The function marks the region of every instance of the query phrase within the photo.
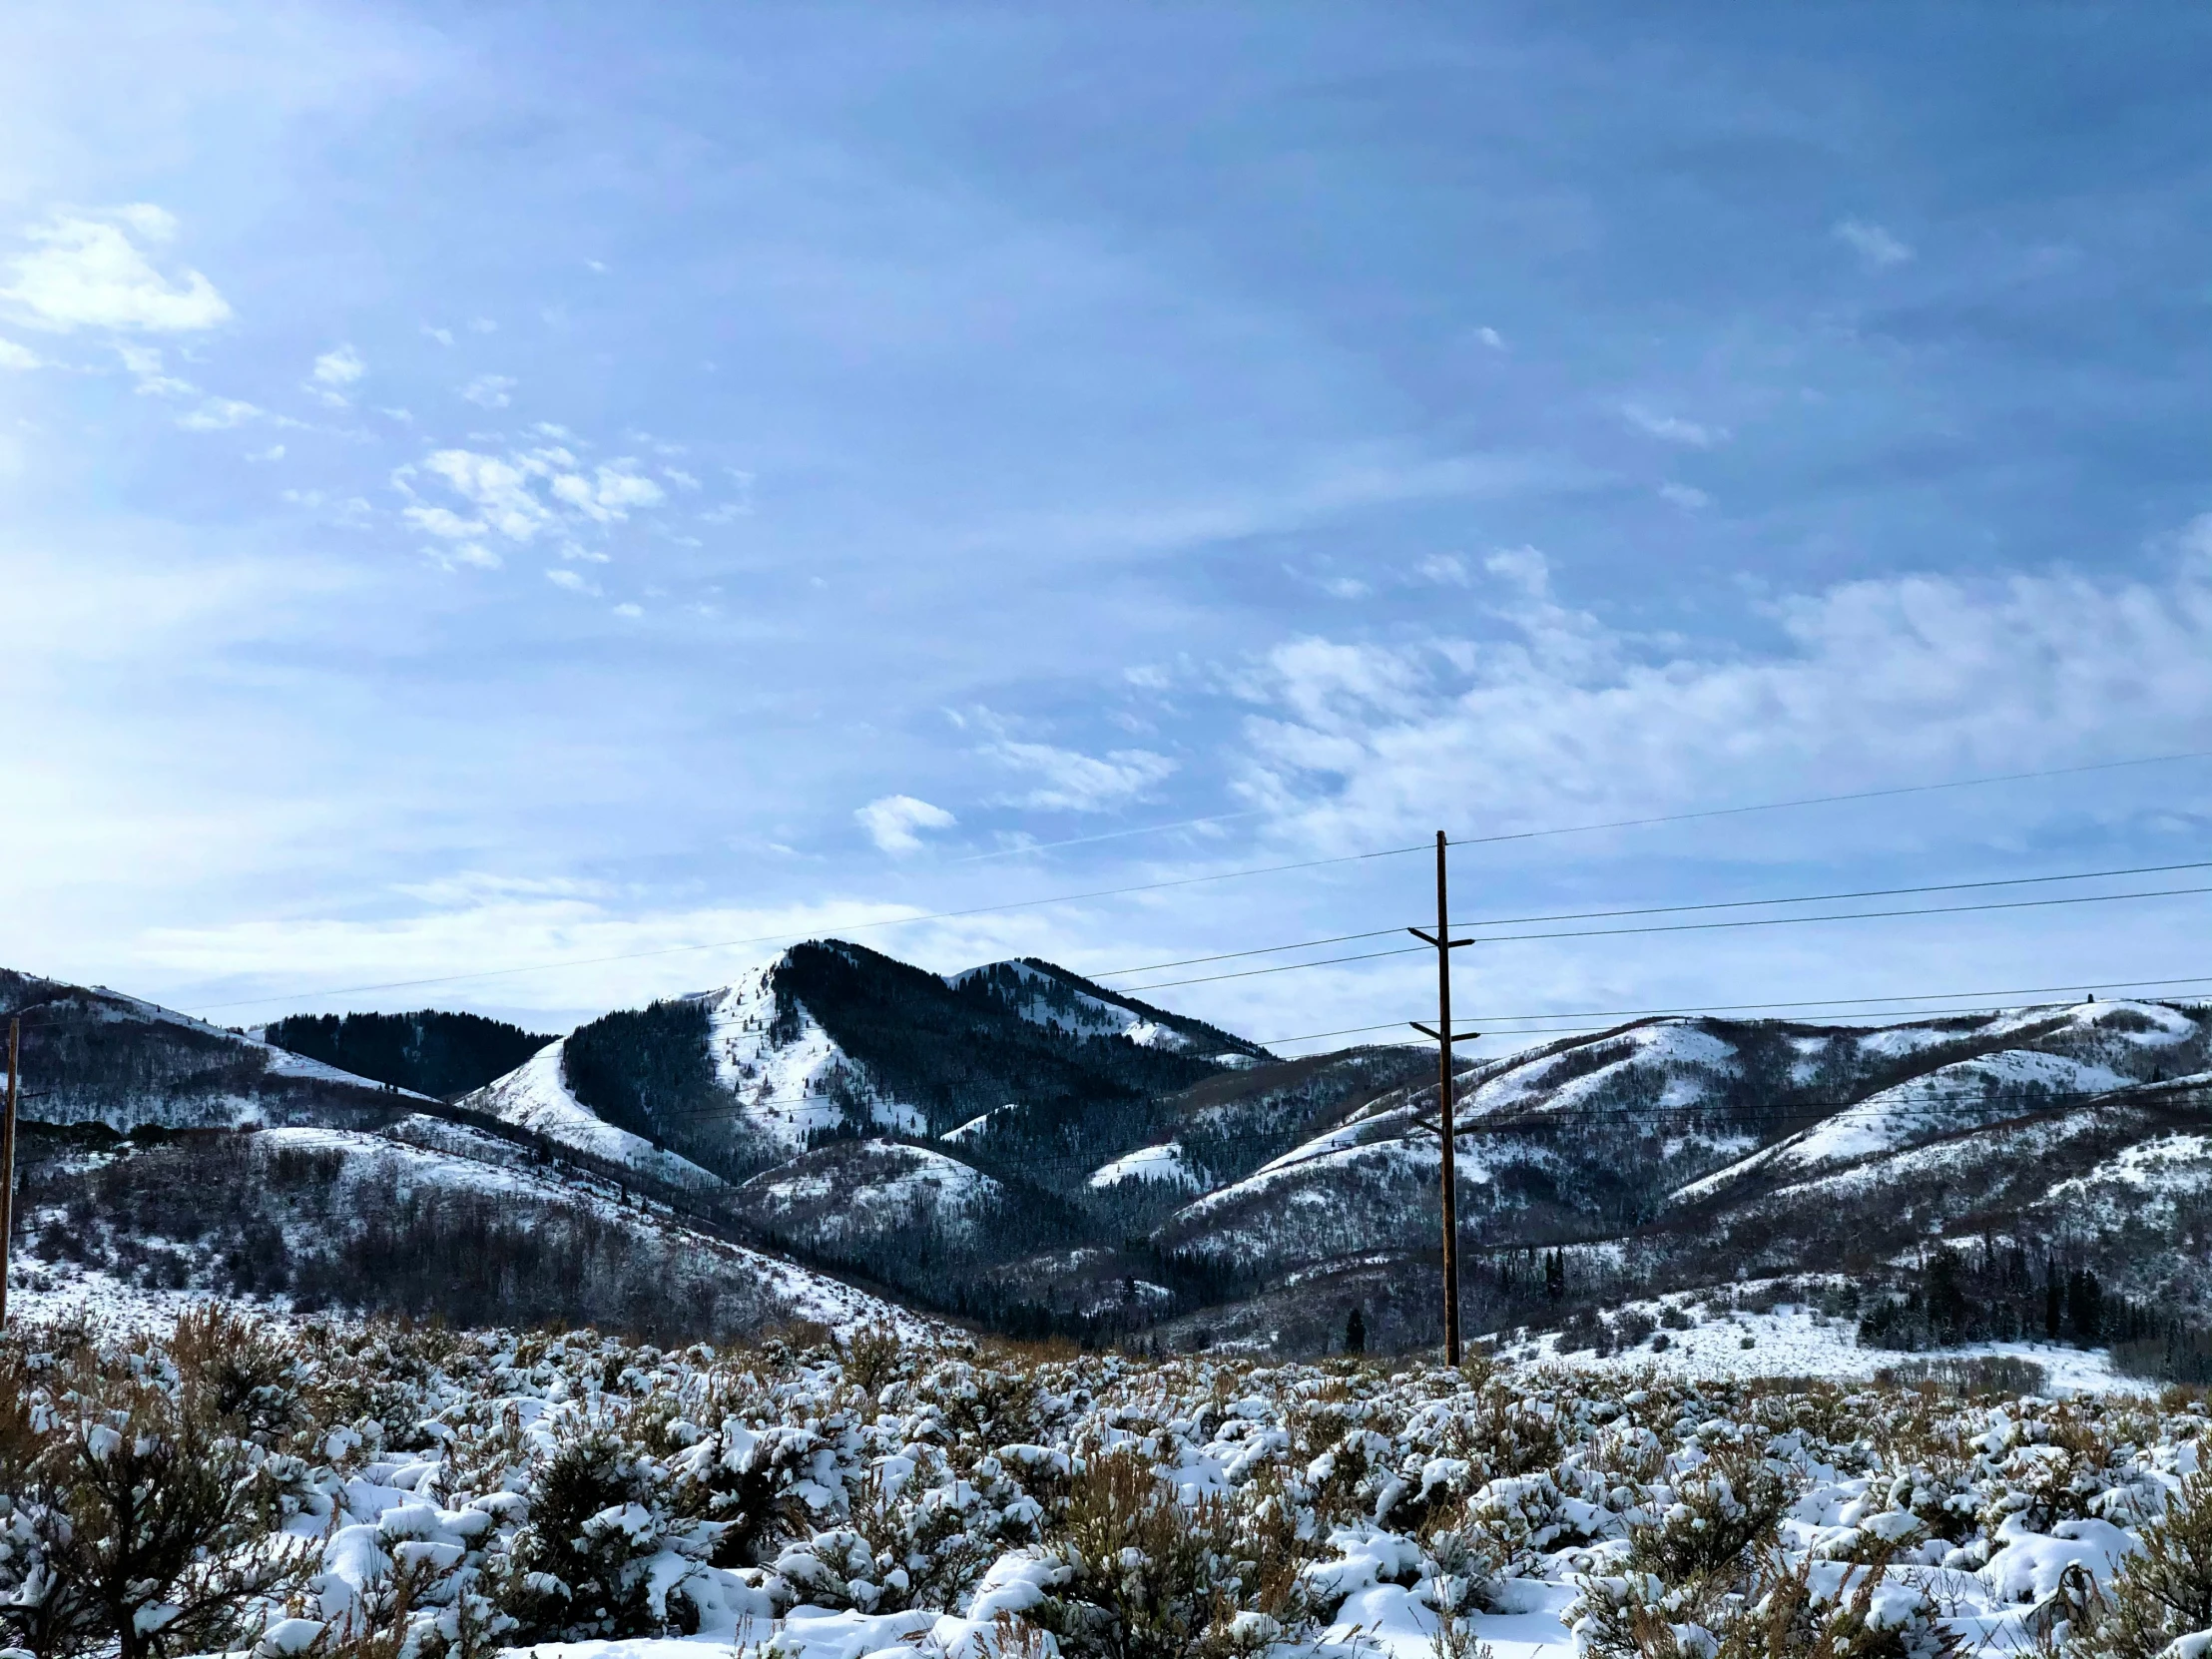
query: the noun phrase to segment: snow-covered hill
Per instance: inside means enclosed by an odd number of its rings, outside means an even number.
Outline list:
[[[215,1294],[258,1301],[279,1310],[357,1309],[469,1323],[494,1315],[600,1321],[670,1339],[743,1336],[796,1321],[925,1336],[932,1323],[797,1262],[729,1240],[587,1168],[552,1164],[527,1148],[443,1118],[404,1115],[376,1133],[321,1127],[276,1128],[223,1137],[102,1142],[34,1127],[25,1140],[24,1249],[10,1280],[49,1316],[76,1304],[109,1312],[153,1298],[176,1301]]]
[[[24,1113],[35,1120],[100,1122],[121,1131],[151,1124],[172,1129],[310,1121],[381,1113],[422,1098],[291,1053],[247,1032],[230,1029],[106,987],[86,987],[0,970],[0,1006],[23,1014]]]
[[[458,1107],[528,1130],[558,1144],[686,1186],[713,1185],[717,1180],[708,1171],[636,1134],[612,1125],[577,1101],[569,1089],[563,1071],[564,1040],[548,1044],[516,1070],[458,1101]]]

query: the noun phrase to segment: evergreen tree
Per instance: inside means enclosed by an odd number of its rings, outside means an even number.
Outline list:
[[[1348,1319],[1345,1332],[1345,1352],[1349,1355],[1364,1355],[1367,1347],[1367,1328],[1363,1309],[1356,1305],[1352,1310]]]

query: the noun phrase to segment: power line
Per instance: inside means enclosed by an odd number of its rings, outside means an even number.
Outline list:
[[[1705,901],[1523,916],[1455,919],[1453,928],[1524,925],[1548,922],[1694,912],[1803,903],[1832,902],[1942,891],[1960,891],[2212,868],[2212,859],[2163,864],[1925,884],[1897,887],[1719,901]],[[1387,927],[1263,947],[1257,947],[1091,974],[1087,977],[1104,980],[1181,967],[1399,934],[1404,927]]]
[[[1643,934],[1762,927],[2004,910],[2212,893],[2212,885],[2132,892],[1856,912],[1833,915],[1753,918],[1723,921],[1661,924],[1621,928],[1563,930],[1559,932],[1491,935],[1474,942],[1494,944],[1586,937],[1614,937]],[[1390,957],[1428,948],[1416,945],[1380,951],[1120,988],[1128,994]]]
[[[1928,793],[2211,758],[2212,749],[2124,760],[1703,810],[1459,838],[1451,845],[1482,845]],[[1214,872],[1100,889],[843,924],[836,932],[866,931],[1179,888],[1198,884],[1373,860],[1430,850],[1431,842]],[[437,985],[767,944],[791,944],[822,934],[789,932],[462,972],[201,1004],[190,1012],[214,1012],[231,1008]]]

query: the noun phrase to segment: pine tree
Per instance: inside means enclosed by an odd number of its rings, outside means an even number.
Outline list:
[[[1364,1355],[1367,1345],[1367,1331],[1363,1308],[1356,1305],[1352,1310],[1348,1319],[1345,1334],[1345,1352],[1349,1355]]]

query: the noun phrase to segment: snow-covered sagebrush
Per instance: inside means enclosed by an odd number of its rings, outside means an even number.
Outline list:
[[[949,1659],[1218,1659],[1257,1654],[1587,1655],[1592,1659],[1917,1659],[1962,1651],[2079,1650],[2085,1659],[2202,1659],[2212,1632],[2212,1476],[2198,1473],[2212,1425],[2201,1395],[2071,1400],[1532,1370],[1147,1361],[857,1335],[839,1343],[666,1352],[598,1337],[255,1322],[202,1310],[159,1339],[56,1329],[17,1332],[0,1351],[0,1601],[12,1645],[39,1656],[213,1653],[462,1659],[513,1648],[570,1659],[649,1659],[661,1643],[745,1649],[763,1659],[848,1659],[917,1652]]]

